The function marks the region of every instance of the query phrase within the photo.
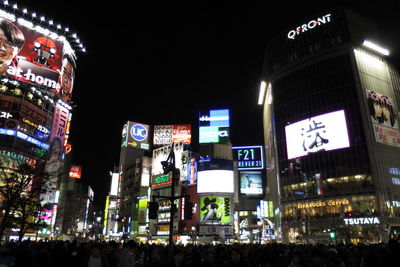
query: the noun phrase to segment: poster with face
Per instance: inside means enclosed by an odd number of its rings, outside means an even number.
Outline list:
[[[200,224],[231,224],[231,201],[230,197],[224,196],[203,196],[199,198],[200,206]]]
[[[392,98],[378,93],[374,91],[368,90],[366,91],[367,97],[367,101],[369,114],[371,119],[375,136],[376,142],[396,147],[400,147],[400,139],[399,122],[398,118],[397,111],[393,103]]]
[[[59,35],[44,27],[16,14],[11,13],[0,9],[0,75],[7,75],[24,82],[41,85],[61,95],[63,100],[68,103],[71,99],[71,96],[76,66],[76,58],[74,53],[64,36]]]

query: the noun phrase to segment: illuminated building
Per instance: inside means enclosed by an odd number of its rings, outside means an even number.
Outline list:
[[[390,52],[382,47],[385,43],[373,23],[347,9],[337,9],[312,16],[273,38],[266,47],[259,102],[263,107],[266,152],[268,197],[279,209],[274,212],[274,220],[283,234],[283,240],[287,242],[306,242],[310,240],[332,242],[370,242],[385,241],[397,231],[396,226],[400,225],[400,161],[400,134],[399,127],[400,81],[398,73],[390,62]]]
[[[48,173],[51,181],[51,188],[42,197],[41,202],[45,209],[51,211],[51,215],[46,217],[49,225],[48,232],[53,231],[57,209],[57,196],[56,191],[59,187],[63,167],[64,147],[68,145],[68,135],[72,112],[71,101],[73,84],[76,68],[76,53],[85,50],[76,35],[71,36],[68,32],[69,30],[43,18],[38,18],[26,9],[19,9],[17,5],[10,6],[6,0],[0,4],[0,27],[4,35],[1,42],[2,54],[2,62],[0,69],[0,167],[17,170],[19,164],[27,163]]]

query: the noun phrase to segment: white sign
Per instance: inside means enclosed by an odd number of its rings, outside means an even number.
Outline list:
[[[233,171],[229,170],[209,170],[205,171],[198,171],[197,189],[197,193],[234,193],[234,176]]]
[[[333,112],[324,114],[306,119],[289,125],[285,127],[287,152],[289,159],[295,158],[307,155],[307,154],[322,151],[327,151],[349,147],[350,145],[348,136],[346,120],[344,110],[343,110]]]
[[[321,26],[322,25],[330,22],[331,20],[330,15],[331,17],[331,14],[327,14],[323,16],[316,19],[312,20],[307,23],[303,24],[295,29],[288,32],[287,37],[290,39],[294,40],[296,36],[302,33],[313,29],[317,26]]]
[[[216,225],[204,226],[200,225],[202,226],[199,226],[199,235],[232,235],[233,233],[233,226],[220,226]]]
[[[376,224],[380,224],[378,217],[366,217],[362,218],[344,218],[344,221],[346,225],[359,225]]]

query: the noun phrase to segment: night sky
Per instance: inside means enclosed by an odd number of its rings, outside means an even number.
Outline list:
[[[261,107],[257,102],[265,45],[273,37],[338,5],[320,4],[312,5],[301,2],[260,6],[246,7],[229,5],[224,8],[215,6],[206,6],[202,8],[165,8],[145,8],[113,1],[98,2],[73,0],[69,1],[17,1],[19,8],[26,8],[65,26],[69,26],[71,34],[76,32],[86,49],[87,53],[78,53],[78,66],[73,95],[73,101],[76,106],[73,112],[70,141],[73,145],[74,164],[83,165],[83,180],[92,186],[98,196],[103,196],[109,184],[108,172],[118,163],[122,126],[127,120],[149,124],[193,124],[192,130],[197,137],[196,128],[198,110],[206,108],[229,108],[231,112],[231,138],[233,145],[257,145],[263,143]],[[399,32],[400,24],[400,2],[376,6],[377,2],[371,3],[364,1],[362,5],[352,4],[346,6],[376,22],[383,37],[382,43],[390,50],[395,63],[399,66],[400,42]]]

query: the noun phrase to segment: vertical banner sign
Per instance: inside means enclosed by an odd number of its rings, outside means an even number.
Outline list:
[[[369,111],[370,116],[372,123],[374,131],[376,142],[383,144],[392,146],[396,147],[400,147],[400,135],[397,109],[396,108],[393,103],[394,103],[391,97],[386,96],[370,90],[366,91],[367,96],[367,100]]]

